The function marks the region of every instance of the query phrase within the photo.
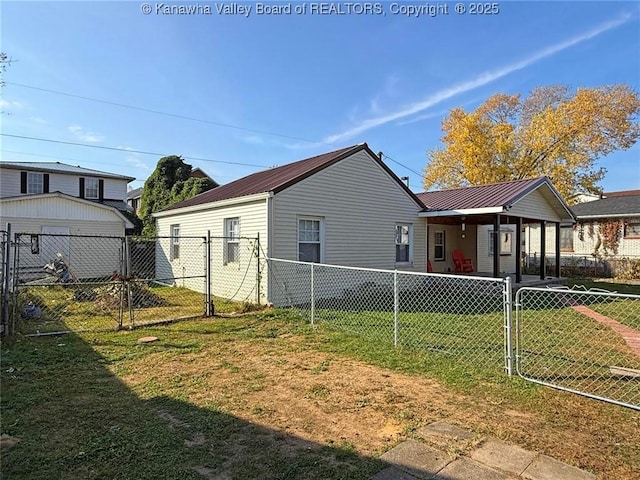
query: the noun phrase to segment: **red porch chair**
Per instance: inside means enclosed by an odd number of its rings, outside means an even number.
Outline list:
[[[465,258],[465,257],[462,251],[456,249],[452,251],[452,256],[454,264],[455,269],[455,273],[470,273],[474,271],[472,260],[469,258]]]

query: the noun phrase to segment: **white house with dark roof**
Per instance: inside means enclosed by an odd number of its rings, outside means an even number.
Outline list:
[[[578,222],[574,225],[567,224],[561,227],[560,253],[564,264],[574,263],[578,266],[589,266],[597,256],[611,260],[627,258],[634,259],[640,259],[640,190],[629,190],[604,193],[601,197],[591,196],[581,196],[581,202],[571,207]],[[605,224],[616,223],[618,235],[615,250],[610,248],[605,251],[601,227]],[[540,228],[532,228],[527,233],[527,238],[531,240],[525,248],[528,258],[537,258],[539,254],[539,244]],[[556,254],[555,244],[547,242],[546,251]]]
[[[134,228],[124,212],[130,211],[126,204],[127,183],[135,179],[131,177],[54,162],[11,162],[1,161],[0,166],[0,229],[4,230],[9,223],[13,234],[43,234],[41,245],[27,249],[21,258],[23,264],[35,267],[49,263],[58,251],[67,258],[75,256],[81,248],[79,243],[74,247],[68,235],[109,236],[124,236],[127,229]],[[118,256],[120,251],[108,252],[94,252],[94,265],[99,265],[99,255]],[[99,272],[95,271],[86,274],[109,274],[113,271]]]
[[[454,272],[453,250],[461,250],[472,259],[474,273],[521,275],[520,266],[522,224],[529,222],[570,222],[574,220],[570,210],[546,177],[449,191],[414,194],[382,161],[366,144],[360,144],[253,174],[181,202],[155,214],[158,234],[172,237],[179,245],[180,237],[205,236],[209,230],[213,237],[227,237],[227,246],[238,237],[259,237],[264,257],[351,266],[424,272],[430,268],[435,272]],[[239,283],[246,275],[244,267],[225,259],[235,257],[219,253],[212,263],[226,279],[226,291],[212,293],[223,296],[237,292],[237,298],[245,298],[247,292],[238,289]],[[168,244],[157,255],[157,268],[166,270],[166,278],[188,275],[189,260],[172,255]],[[508,253],[501,243],[507,228],[510,232]],[[490,245],[502,252],[495,260]],[[264,290],[267,299],[272,299],[268,284]],[[502,232],[499,237],[492,236],[491,229]],[[263,285],[268,283],[268,276],[263,279]]]

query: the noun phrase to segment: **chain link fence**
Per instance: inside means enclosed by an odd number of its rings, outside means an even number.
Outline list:
[[[511,305],[510,280],[454,275],[428,274],[346,267],[268,259],[272,303],[277,306],[294,307],[304,319],[315,325],[321,325],[383,343],[426,350],[464,363],[498,371],[511,370],[510,338],[507,334],[510,319]]]
[[[0,335],[3,336],[8,333],[9,311],[9,275],[10,267],[9,263],[10,257],[10,232],[4,230],[0,230],[0,261],[1,259],[0,268]]]
[[[214,311],[214,302],[235,301],[260,302],[259,239],[196,237],[118,237],[40,234],[16,234],[12,258],[12,266],[3,272],[3,278],[12,277],[6,293],[11,291],[8,331],[26,334],[49,334],[69,331],[92,330],[110,330],[212,315]]]
[[[622,405],[640,410],[640,296],[603,292],[525,287],[518,290],[516,298],[516,369],[518,374],[527,380]]]

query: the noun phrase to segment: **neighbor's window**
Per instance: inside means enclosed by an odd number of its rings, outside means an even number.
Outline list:
[[[574,251],[574,246],[573,242],[574,238],[574,232],[572,226],[560,226],[560,247],[561,251]]]
[[[174,260],[179,259],[180,233],[180,225],[171,225],[170,230],[171,234],[170,243],[170,260]]]
[[[313,218],[298,218],[298,260],[300,261],[320,263],[322,260],[322,230],[321,232],[322,223],[321,219]]]
[[[42,173],[27,172],[27,194],[39,194],[44,192],[44,177]]]
[[[434,260],[445,260],[445,231],[435,231],[434,234]]]
[[[512,255],[512,240],[513,232],[509,230],[507,231],[500,231],[500,236],[499,245],[500,255]],[[496,232],[491,230],[489,233],[489,256],[494,256],[494,240]]]
[[[240,222],[238,217],[225,219],[225,264],[230,263],[239,263],[239,234]]]
[[[99,180],[95,178],[86,178],[84,183],[85,187],[85,199],[97,199],[99,196]]]
[[[640,222],[630,222],[625,224],[624,231],[624,237],[636,238],[640,238]]]
[[[409,263],[411,260],[411,225],[396,225],[395,238],[396,259],[396,263]]]

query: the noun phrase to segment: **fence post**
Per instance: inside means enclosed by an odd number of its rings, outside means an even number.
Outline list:
[[[256,304],[259,305],[261,304],[261,294],[260,296],[261,288],[261,277],[260,254],[260,234],[258,231],[257,233],[255,251],[256,249],[257,269],[256,276],[257,274],[256,283],[257,293]]]
[[[505,332],[505,365],[508,376],[512,376],[513,372],[513,351],[512,338],[513,332],[512,325],[513,327],[512,316],[513,311],[512,290],[512,284],[511,277],[507,276],[505,280],[504,289],[505,326],[504,324]]]
[[[311,263],[310,281],[311,285],[310,284],[311,290],[311,294],[310,298],[311,302],[311,325],[315,325],[315,303],[314,280],[314,263]]]
[[[9,314],[9,285],[10,271],[9,266],[10,266],[11,236],[11,224],[7,222],[5,235],[3,246],[2,258],[3,262],[1,267],[3,274],[2,297],[1,301],[2,305],[1,316],[1,335],[3,336],[9,334],[9,320],[8,322]]]
[[[394,347],[398,346],[398,333],[399,328],[398,321],[399,306],[398,285],[398,274],[397,270],[394,270],[393,278],[394,290]]]
[[[207,233],[205,251],[205,284],[205,315],[208,317],[212,316],[214,308],[212,308],[211,289],[211,233],[209,229]]]

